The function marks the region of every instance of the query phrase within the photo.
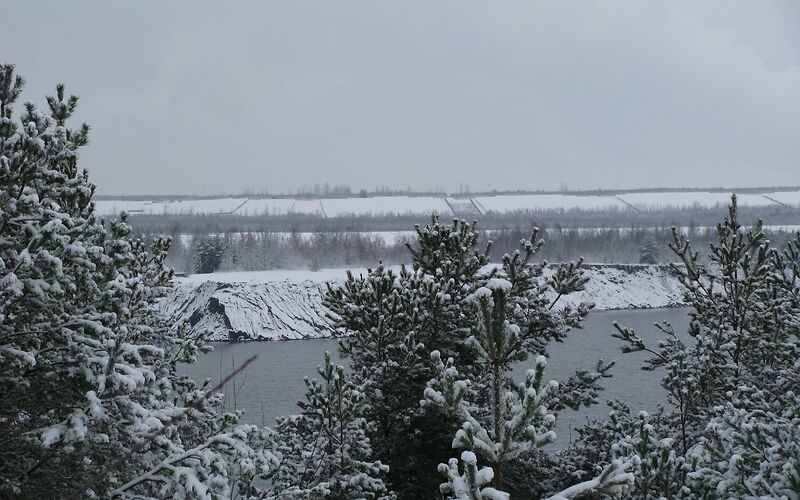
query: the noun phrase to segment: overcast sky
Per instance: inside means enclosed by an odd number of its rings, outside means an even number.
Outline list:
[[[57,81],[82,98],[78,119],[92,125],[91,142],[80,158],[103,194],[209,194],[267,190],[279,193],[315,183],[347,184],[356,189],[384,185],[400,188],[490,189],[617,188],[665,186],[729,186],[800,185],[800,2],[792,0],[768,2],[533,2],[401,1],[171,2],[38,2],[2,0],[0,56],[28,80],[24,99],[42,103]]]

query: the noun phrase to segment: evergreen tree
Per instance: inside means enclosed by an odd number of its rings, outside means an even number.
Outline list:
[[[83,493],[85,481],[94,478],[88,497],[184,498],[219,498],[255,492],[252,479],[268,471],[273,457],[264,449],[265,433],[254,426],[238,425],[239,414],[217,415],[220,396],[203,397],[207,389],[176,373],[178,362],[192,362],[203,348],[202,339],[187,336],[180,327],[172,331],[155,306],[169,287],[172,274],[163,264],[169,242],[158,238],[148,250],[142,241],[132,238],[125,217],[108,225],[94,215],[93,191],[87,172],[78,170],[78,149],[87,143],[88,127],[68,128],[66,122],[77,106],[77,97],[67,95],[60,84],[55,97],[48,98],[49,113],[28,103],[16,121],[11,110],[24,85],[10,65],[0,66],[0,366],[0,497],[51,498]],[[135,449],[142,450],[111,471],[105,468]]]
[[[476,351],[477,362],[473,377],[459,375],[452,358],[445,363],[437,351],[431,355],[438,368],[438,376],[428,383],[423,404],[437,406],[456,417],[462,424],[452,441],[453,448],[465,450],[481,458],[491,469],[492,486],[485,495],[498,495],[505,490],[504,471],[510,464],[534,454],[538,449],[554,440],[555,415],[551,410],[593,404],[600,388],[598,382],[612,366],[600,362],[596,372],[581,371],[562,386],[555,382],[542,384],[546,358],[540,354],[536,358],[535,369],[528,371],[522,383],[514,384],[507,375],[513,362],[525,360],[531,354],[542,352],[544,343],[551,338],[562,338],[568,326],[577,326],[587,311],[585,307],[576,311],[565,307],[559,314],[552,311],[559,298],[581,290],[586,282],[577,264],[562,266],[548,278],[543,277],[544,265],[532,265],[529,260],[541,246],[534,233],[530,240],[523,242],[523,250],[504,257],[500,273],[491,273],[491,277],[468,298],[475,307],[476,319],[467,343]],[[439,469],[451,479],[442,488],[443,493],[455,495],[461,487],[453,483],[454,461],[448,465],[442,464]],[[475,466],[469,462],[465,464],[466,478],[488,477],[486,473],[476,475],[469,472]],[[608,476],[607,486],[617,483]],[[538,478],[525,478],[529,482]]]
[[[338,301],[330,303],[340,307],[358,309],[357,314],[347,314],[351,309],[340,309],[339,319],[346,318],[348,328],[353,334],[341,340],[339,346],[341,353],[348,358],[355,377],[364,382],[368,403],[365,409],[367,418],[376,425],[373,434],[377,456],[382,457],[390,452],[383,447],[388,447],[397,423],[411,418],[415,410],[408,402],[418,400],[417,387],[408,382],[425,376],[417,372],[425,370],[419,363],[421,348],[410,333],[417,320],[416,314],[411,305],[414,301],[412,289],[400,285],[412,279],[405,268],[398,274],[379,266],[362,278],[356,279],[348,272],[348,280],[339,288],[329,290],[329,299],[336,297]]]
[[[439,365],[425,353],[436,350],[442,359],[452,358],[466,378],[478,379],[491,372],[475,347],[475,291],[500,281],[513,284],[513,291],[505,291],[498,312],[514,322],[518,332],[499,362],[503,375],[512,362],[524,360],[531,354],[544,354],[547,342],[563,339],[568,329],[579,325],[591,306],[554,308],[560,298],[582,289],[586,281],[580,270],[580,263],[563,265],[550,270],[544,262],[535,264],[531,261],[543,245],[535,233],[522,243],[522,250],[504,257],[501,268],[504,279],[496,278],[497,269],[488,267],[490,246],[478,249],[478,234],[472,225],[459,221],[442,225],[435,216],[429,226],[417,227],[418,242],[409,246],[412,256],[412,268],[395,273],[380,267],[359,278],[350,276],[342,286],[329,288],[327,303],[339,321],[352,335],[341,342],[340,349],[350,360],[355,374],[366,386],[369,419],[376,423],[376,432],[372,435],[377,457],[390,465],[389,480],[400,496],[435,497],[438,486],[429,472],[448,458],[453,433],[463,424],[462,416],[436,405],[416,405],[427,384],[439,371]],[[597,371],[580,371],[565,384],[554,403],[560,408],[592,403],[599,387],[596,382],[610,366],[600,364]]]
[[[279,420],[272,446],[280,459],[272,477],[272,489],[267,498],[286,499],[394,499],[381,478],[389,468],[379,462],[370,462],[371,448],[367,435],[368,421],[363,417],[364,393],[346,375],[343,367],[332,363],[330,353],[326,353],[323,365],[317,368],[322,381],[306,379],[306,401],[298,402],[303,413]]]
[[[632,330],[619,326],[615,336],[624,341],[624,351],[646,351],[653,355],[642,368],[664,370],[662,381],[671,409],[653,418],[648,416],[612,418],[613,425],[596,425],[592,434],[613,445],[614,454],[641,457],[631,495],[635,498],[671,497],[678,498],[792,497],[796,495],[800,470],[796,456],[797,430],[800,401],[796,392],[800,382],[800,341],[798,331],[800,317],[800,233],[781,251],[775,250],[765,236],[760,222],[748,230],[739,223],[735,195],[725,220],[717,225],[716,242],[709,246],[709,265],[701,265],[688,240],[673,229],[674,242],[671,246],[681,263],[672,267],[685,290],[685,300],[692,308],[689,332],[692,342],[685,342],[667,325],[660,326],[666,337],[656,346],[649,346]],[[586,470],[609,462],[609,454],[577,466]]]
[[[208,273],[212,273],[218,270],[223,261],[225,254],[225,243],[223,239],[217,236],[207,236],[198,241],[195,246],[194,258],[195,264],[195,272],[203,274]]]
[[[697,444],[691,451],[693,470],[689,479],[693,490],[706,497],[745,498],[751,497],[770,498],[797,498],[800,487],[800,401],[796,393],[791,395],[789,405],[780,409],[776,408],[768,393],[752,387],[740,387],[733,399],[722,407],[716,408],[716,413],[710,420]],[[800,373],[800,361],[794,365],[794,373]],[[795,379],[795,388],[800,386]]]
[[[659,260],[660,249],[657,241],[653,235],[648,233],[642,240],[639,249],[639,262],[643,264],[657,264]]]
[[[412,257],[412,268],[395,273],[381,266],[360,277],[349,275],[344,285],[329,287],[326,302],[339,324],[352,334],[341,341],[340,350],[349,360],[355,378],[365,386],[368,418],[376,424],[370,436],[378,459],[390,466],[389,483],[400,497],[436,498],[439,483],[431,471],[450,454],[448,439],[459,423],[435,409],[420,408],[418,402],[427,382],[436,372],[427,353],[434,349],[465,362],[469,367],[474,356],[464,343],[469,333],[464,309],[466,297],[477,287],[481,268],[489,262],[489,244],[483,250],[478,248],[479,235],[473,224],[457,220],[450,224],[441,223],[435,215],[430,226],[416,226],[417,243],[409,246]]]
[[[780,400],[784,400],[784,372],[792,367],[797,356],[797,343],[799,300],[795,260],[797,251],[792,244],[784,254],[772,248],[763,231],[760,220],[752,229],[745,229],[738,221],[735,195],[726,219],[717,226],[717,243],[710,244],[709,265],[698,265],[698,253],[692,250],[689,242],[673,228],[675,243],[670,245],[681,263],[672,267],[685,290],[685,301],[694,308],[688,334],[696,341],[687,345],[667,326],[663,327],[667,337],[656,350],[650,348],[632,331],[619,326],[616,336],[626,343],[625,351],[648,351],[655,354],[645,368],[665,367],[668,371],[662,382],[677,410],[680,430],[679,446],[684,453],[690,446],[692,438],[700,432],[708,421],[708,414],[717,406],[730,400],[730,392],[743,385],[752,384],[774,393]]]
[[[691,489],[687,486],[689,469],[686,459],[676,448],[672,432],[672,419],[661,410],[651,415],[644,411],[634,416],[626,404],[612,400],[609,404],[612,410],[604,421],[595,419],[577,429],[578,438],[574,444],[557,458],[560,463],[556,469],[558,478],[556,482],[563,485],[586,480],[596,474],[599,468],[616,460],[636,460],[632,463],[633,481],[626,494],[633,498],[685,498],[691,495]]]

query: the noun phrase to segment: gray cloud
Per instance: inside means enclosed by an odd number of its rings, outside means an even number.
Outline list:
[[[789,0],[743,4],[680,2],[304,2],[7,2],[3,7],[3,55],[29,81],[25,97],[40,102],[58,80],[82,97],[80,119],[93,125],[92,145],[81,156],[102,193],[215,193],[267,188],[274,192],[316,182],[346,183],[358,188],[378,185],[485,189],[554,188],[563,183],[575,188],[661,186],[800,185],[800,4]]]

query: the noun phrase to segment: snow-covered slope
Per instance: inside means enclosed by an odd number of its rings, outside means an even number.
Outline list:
[[[178,279],[172,293],[162,304],[163,309],[175,322],[186,321],[192,330],[210,332],[209,340],[250,339],[268,340],[330,337],[338,334],[321,301],[328,282],[335,284],[345,278],[345,269],[330,269],[319,272],[301,271],[276,271],[198,275]],[[570,297],[568,303],[593,302],[596,310],[667,307],[680,305],[681,293],[677,281],[666,266],[596,264],[586,266],[590,279],[585,291]],[[356,275],[366,270],[353,270]]]
[[[564,303],[575,304],[582,302],[591,302],[595,304],[595,310],[634,309],[673,307],[682,305],[682,292],[678,281],[667,266],[611,264],[589,264],[584,266],[590,279],[585,290],[561,299]]]
[[[298,283],[289,281],[246,283],[230,283],[214,281],[207,281],[196,285],[189,283],[177,285],[172,294],[161,306],[175,320],[186,320],[192,330],[210,332],[209,340],[220,341],[240,338],[266,340],[314,338],[335,336],[336,332],[322,305],[322,295],[325,289],[324,284],[308,281]]]
[[[517,211],[528,211],[571,210],[575,209],[586,210],[626,209],[626,205],[614,196],[582,196],[555,194],[537,194],[535,195],[505,195],[478,197],[473,198],[479,208],[485,212],[506,213]]]

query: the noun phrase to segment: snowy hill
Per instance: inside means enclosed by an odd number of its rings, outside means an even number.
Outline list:
[[[267,340],[317,338],[336,336],[337,332],[322,301],[327,282],[335,283],[345,279],[345,269],[329,269],[318,272],[302,271],[276,271],[210,274],[179,278],[172,293],[162,304],[162,309],[175,321],[187,321],[193,331],[211,331],[210,341],[224,341],[235,338]],[[595,302],[595,310],[668,307],[680,305],[681,293],[677,281],[666,266],[596,264],[585,266],[591,279],[585,291],[570,298],[570,302]],[[357,275],[367,270],[352,270]]]

